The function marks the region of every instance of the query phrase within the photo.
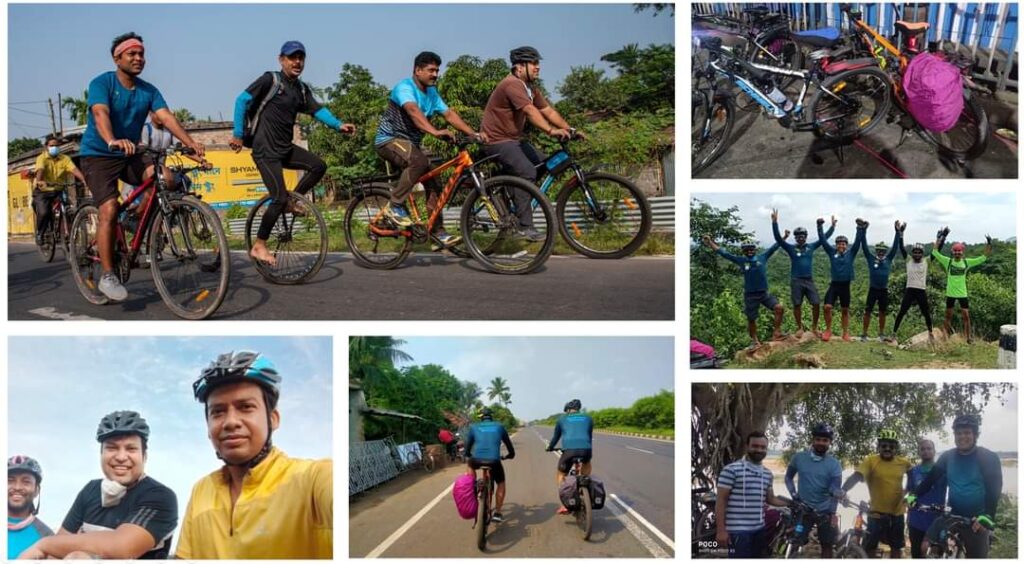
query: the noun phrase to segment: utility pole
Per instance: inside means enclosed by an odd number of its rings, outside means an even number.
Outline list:
[[[51,124],[54,136],[57,136],[57,131],[53,105],[52,98],[48,98],[48,105],[50,112]]]
[[[64,135],[63,125],[62,104],[62,97],[60,93],[58,93],[58,117],[60,128],[60,132],[62,139]]]

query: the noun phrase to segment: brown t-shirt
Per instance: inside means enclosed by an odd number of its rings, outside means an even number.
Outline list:
[[[490,96],[485,108],[481,124],[481,132],[487,136],[490,144],[509,141],[518,141],[522,135],[527,118],[523,108],[531,104],[540,109],[548,107],[548,103],[540,91],[529,87],[525,82],[511,74],[500,82]]]

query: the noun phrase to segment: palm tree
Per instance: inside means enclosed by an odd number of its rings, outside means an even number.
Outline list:
[[[508,397],[510,402],[510,390],[506,381],[500,377],[496,377],[490,382],[490,386],[488,389],[488,398],[493,401],[496,397],[500,401],[505,402]]]
[[[180,108],[172,112],[180,124],[190,123],[196,121],[196,117],[186,108]]]
[[[473,409],[483,392],[475,382],[463,382],[461,393],[460,402],[461,409],[468,413]]]
[[[75,98],[71,97],[65,98],[61,101],[61,105],[68,110],[70,119],[74,120],[78,126],[86,125],[89,110],[88,105],[88,92],[86,89],[83,93],[82,98]]]
[[[505,407],[510,403],[511,403],[511,396],[510,391],[507,391],[500,395],[500,400]]]
[[[361,382],[365,380],[371,380],[386,369],[391,368],[397,362],[406,362],[411,361],[412,357],[398,348],[407,343],[403,340],[387,337],[351,337],[349,345],[349,369],[350,381]]]

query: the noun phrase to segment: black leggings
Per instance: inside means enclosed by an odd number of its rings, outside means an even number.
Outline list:
[[[925,320],[928,330],[932,331],[932,320],[926,290],[917,288],[906,288],[904,294],[899,311],[896,318],[893,334],[896,334],[905,315],[913,303],[917,304]]]
[[[288,201],[288,191],[285,185],[283,169],[302,170],[306,172],[296,186],[295,191],[303,195],[310,191],[321,179],[326,172],[327,167],[323,160],[303,148],[293,145],[290,151],[282,159],[253,159],[272,200],[263,216],[257,234],[257,238],[264,241],[268,239],[276,222]]]

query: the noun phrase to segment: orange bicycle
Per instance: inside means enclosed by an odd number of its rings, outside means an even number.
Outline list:
[[[371,182],[355,188],[344,218],[346,242],[358,265],[374,269],[393,269],[400,265],[411,252],[414,243],[421,244],[431,241],[459,255],[459,243],[489,271],[504,274],[524,274],[536,271],[552,253],[555,238],[554,213],[550,203],[534,184],[517,177],[503,175],[485,178],[477,166],[491,157],[474,161],[467,148],[477,141],[460,136],[453,142],[460,149],[456,156],[419,178],[419,182],[424,183],[453,169],[433,209],[428,210],[421,192],[411,192],[407,205],[413,225],[405,227],[397,225],[387,212],[390,203],[391,185],[381,182]],[[444,209],[456,193],[465,198],[461,208],[457,239],[445,245],[433,237],[434,228],[440,224]],[[519,223],[514,195],[516,189],[530,194],[534,228],[545,236],[543,241],[535,242],[521,236],[522,227]]]

